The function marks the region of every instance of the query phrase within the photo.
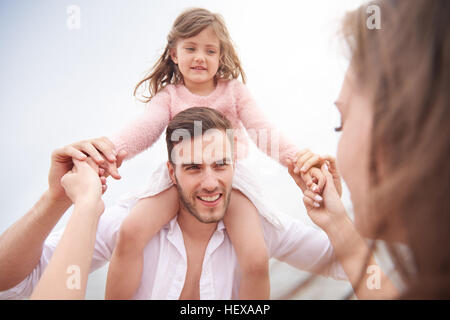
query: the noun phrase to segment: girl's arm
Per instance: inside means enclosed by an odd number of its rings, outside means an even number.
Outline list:
[[[170,95],[165,89],[156,94],[148,104],[146,112],[123,129],[116,134],[112,135],[110,139],[114,145],[117,153],[124,149],[127,153],[126,159],[129,159],[152,146],[154,142],[156,142],[163,132],[164,129],[168,124],[170,120]]]
[[[287,160],[292,160],[301,151],[292,143],[278,130],[273,126],[255,102],[246,86],[237,80],[235,82],[237,113],[239,117],[251,138],[260,149],[283,165],[287,167],[290,162]],[[271,150],[278,147],[278,154],[272,154]],[[267,137],[267,143],[263,140]]]
[[[73,144],[71,146],[91,157],[99,167],[105,177],[111,176],[116,179],[120,179],[121,177],[117,169],[121,164],[124,159],[129,159],[152,146],[153,144],[160,136],[170,120],[170,95],[164,90],[153,97],[147,107],[146,112],[129,124],[123,129],[110,137],[102,137],[80,141]]]

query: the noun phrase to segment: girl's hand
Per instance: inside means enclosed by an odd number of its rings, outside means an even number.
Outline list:
[[[117,169],[121,166],[122,162],[126,155],[126,151],[122,150],[117,154],[113,143],[106,137],[102,137],[98,138],[85,140],[71,144],[73,145],[70,146],[82,152],[91,157],[100,168],[101,176],[102,174],[105,178],[110,175],[116,179],[120,179],[121,177]]]
[[[309,216],[313,222],[325,231],[329,230],[329,228],[339,220],[347,217],[345,209],[341,200],[339,192],[335,184],[333,175],[329,171],[326,163],[324,163],[321,170],[326,180],[322,196],[317,195],[309,190],[305,190],[303,201]]]
[[[321,194],[325,183],[325,179],[319,167],[326,161],[318,155],[313,153],[307,149],[305,149],[296,154],[294,161],[294,165],[293,174],[299,174],[303,180],[306,187],[316,193]]]

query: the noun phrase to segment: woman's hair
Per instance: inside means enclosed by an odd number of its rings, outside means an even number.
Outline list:
[[[193,8],[185,11],[177,17],[167,38],[167,44],[163,53],[149,72],[135,87],[134,94],[136,96],[138,88],[142,85],[146,85],[149,93],[149,96],[142,95],[144,99],[143,102],[147,102],[168,84],[176,84],[183,83],[183,78],[177,66],[171,59],[171,50],[175,48],[178,40],[193,37],[197,35],[208,27],[212,27],[220,42],[220,54],[219,67],[214,81],[221,79],[231,80],[236,79],[241,76],[243,82],[246,83],[246,77],[222,16],[204,9],[198,8]]]
[[[356,76],[358,88],[369,98],[373,111],[370,163],[369,217],[374,217],[376,238],[395,232],[402,232],[412,256],[407,257],[398,245],[385,243],[405,288],[399,298],[407,299],[426,298],[450,298],[450,94],[450,0],[426,0],[404,1],[387,0],[370,2],[347,14],[343,20],[342,33],[350,51],[350,67]],[[371,4],[379,7],[381,15],[381,29],[369,29],[367,23]],[[290,297],[312,281],[313,276],[295,287],[286,297]],[[361,282],[366,270],[366,265],[361,271]],[[371,254],[376,250],[375,241],[371,247]]]
[[[376,217],[378,223],[376,227],[378,236],[394,232],[399,228],[412,254],[412,260],[404,258],[393,244],[387,246],[405,285],[405,290],[401,298],[450,298],[450,125],[450,10],[450,0],[429,0],[399,1],[373,1],[346,15],[343,26],[343,32],[351,51],[351,67],[356,76],[359,87],[370,100],[374,115],[371,144],[370,166],[371,184],[369,198],[369,216]],[[381,15],[381,30],[367,28],[367,5],[378,5]]]

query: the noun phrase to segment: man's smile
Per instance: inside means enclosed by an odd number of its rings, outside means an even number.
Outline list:
[[[221,201],[222,197],[222,193],[216,193],[218,194],[210,195],[204,195],[195,197],[199,200],[199,202],[205,206],[209,207],[213,207],[215,206]]]

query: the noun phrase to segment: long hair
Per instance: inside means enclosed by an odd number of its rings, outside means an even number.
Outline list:
[[[401,227],[405,243],[412,255],[407,257],[396,244],[386,242],[387,250],[404,285],[400,299],[450,299],[450,293],[450,86],[450,0],[425,0],[405,1],[387,0],[370,2],[347,14],[343,20],[342,33],[350,51],[350,64],[357,77],[358,88],[370,99],[373,112],[370,164],[369,216],[376,217],[375,236],[381,238]],[[381,15],[381,29],[370,29],[367,25],[369,4],[379,6]],[[313,280],[312,276],[283,297],[288,299]],[[366,261],[377,248],[374,241]],[[366,270],[367,262],[361,271],[360,282]]]
[[[450,198],[448,194],[450,189],[450,25],[447,20],[450,15],[450,1],[435,0],[395,1],[372,1],[369,5],[377,5],[381,10],[382,30],[369,30],[366,25],[367,16],[366,5],[347,15],[343,25],[344,34],[351,50],[351,65],[357,76],[358,82],[371,101],[374,113],[371,147],[371,186],[369,206],[369,215],[376,216],[379,221],[377,232],[379,236],[393,232],[392,222],[397,221],[404,231],[406,244],[411,250],[412,260],[406,259],[397,251],[395,246],[388,244],[389,251],[406,288],[401,298],[450,298]]]
[[[222,79],[228,80],[237,79],[240,75],[243,82],[246,83],[246,77],[237,54],[223,18],[220,15],[201,8],[193,8],[185,11],[177,17],[167,38],[167,44],[163,53],[149,72],[136,86],[134,90],[134,95],[137,96],[138,89],[143,85],[145,85],[144,91],[148,90],[148,96],[142,94],[143,102],[147,102],[168,84],[183,84],[183,77],[179,70],[177,65],[173,62],[170,55],[171,50],[175,48],[178,40],[192,37],[197,35],[207,27],[211,26],[219,40],[220,44],[220,51],[219,68],[215,77],[215,81]]]

